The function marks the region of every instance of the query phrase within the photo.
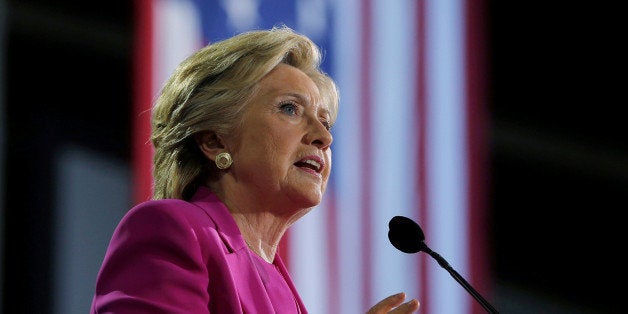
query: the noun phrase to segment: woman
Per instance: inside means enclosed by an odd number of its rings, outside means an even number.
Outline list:
[[[319,67],[321,56],[313,41],[285,27],[249,32],[206,46],[181,63],[164,87],[152,111],[152,142],[155,148],[153,200],[139,204],[128,212],[115,230],[98,276],[91,313],[303,313],[307,312],[277,251],[278,244],[287,229],[320,202],[325,191],[331,168],[331,129],[338,111],[338,95],[335,84]],[[402,293],[386,298],[370,309],[370,313],[412,313],[420,307],[416,300],[401,304],[406,296]]]

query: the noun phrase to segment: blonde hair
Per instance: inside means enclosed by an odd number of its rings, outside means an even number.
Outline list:
[[[267,30],[249,31],[221,41],[208,45],[191,55],[178,66],[165,84],[153,108],[151,125],[152,129],[151,140],[155,149],[153,174],[154,178],[153,199],[173,198],[184,199],[190,198],[196,189],[216,173],[217,169],[200,151],[194,139],[195,134],[205,131],[211,131],[220,136],[225,136],[236,131],[248,99],[253,95],[257,83],[281,62],[298,68],[311,78],[318,88],[331,113],[331,123],[335,122],[338,110],[339,95],[334,81],[320,69],[322,58],[320,49],[308,38],[285,26]]]

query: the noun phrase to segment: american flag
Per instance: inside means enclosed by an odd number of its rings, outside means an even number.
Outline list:
[[[134,172],[135,202],[144,201],[150,197],[152,152],[149,140],[149,112],[161,86],[180,61],[202,46],[250,29],[265,29],[284,24],[312,38],[324,51],[324,68],[338,83],[341,96],[339,118],[333,130],[333,167],[327,194],[320,205],[291,227],[282,244],[280,252],[310,313],[362,313],[384,297],[401,291],[421,301],[421,313],[483,313],[481,306],[427,254],[403,254],[390,244],[387,236],[389,219],[397,215],[410,217],[422,226],[428,246],[445,258],[475,288],[487,297],[492,283],[490,253],[485,243],[487,234],[486,103],[485,34],[483,28],[484,1],[462,0],[223,0],[136,0],[135,83]]]

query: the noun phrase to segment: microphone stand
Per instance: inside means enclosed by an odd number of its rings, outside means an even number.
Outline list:
[[[467,281],[452,268],[446,260],[437,253],[432,250],[423,242],[420,243],[421,250],[428,254],[436,260],[440,266],[447,270],[453,278],[467,290],[483,307],[487,312],[492,313],[499,313],[496,309],[475,290]]]

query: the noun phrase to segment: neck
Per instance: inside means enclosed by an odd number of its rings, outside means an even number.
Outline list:
[[[251,250],[268,262],[273,262],[279,243],[286,230],[297,220],[309,212],[312,208],[302,208],[295,204],[286,205],[289,201],[285,202],[276,200],[284,198],[264,192],[252,193],[237,183],[232,183],[228,176],[210,186],[210,187],[228,208],[240,230],[244,239]]]
[[[256,254],[269,263],[272,263],[276,254],[279,243],[289,224],[281,219],[277,219],[263,213],[252,213],[232,212],[233,216],[248,247]]]
[[[270,245],[260,240],[256,243],[250,243],[250,241],[245,239],[246,243],[250,250],[252,250],[255,254],[259,256],[268,263],[272,264],[277,251],[277,244]]]

